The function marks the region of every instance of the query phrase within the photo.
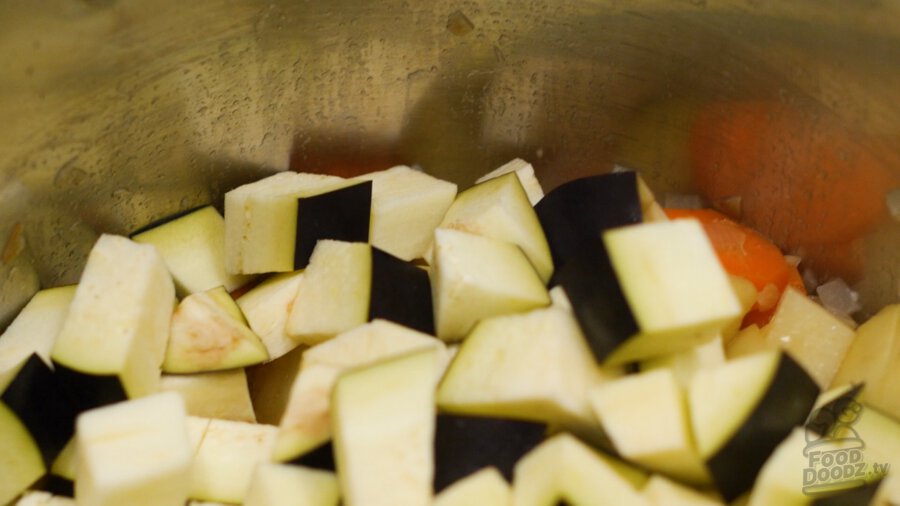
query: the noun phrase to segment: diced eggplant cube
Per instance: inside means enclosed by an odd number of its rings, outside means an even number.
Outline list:
[[[192,499],[240,504],[244,501],[254,470],[259,463],[268,462],[276,432],[275,426],[216,419],[211,419],[200,439],[199,447],[195,453],[190,476],[190,490],[189,495]]]
[[[53,366],[60,383],[65,388],[77,413],[126,400],[128,396],[119,376],[107,374],[95,374],[85,373],[68,367],[55,361]]]
[[[0,375],[12,368],[18,366],[34,352],[50,366],[51,362],[50,355],[55,341],[65,320],[76,291],[76,285],[65,286],[41,290],[34,294],[30,300],[0,337]]]
[[[195,373],[228,370],[252,365],[266,361],[268,356],[265,346],[257,335],[249,328],[239,307],[222,286],[189,295],[180,302],[172,315],[169,338],[162,370],[167,373]]]
[[[708,485],[710,480],[703,461],[694,447],[685,395],[671,370],[666,367],[656,370],[625,376],[594,387],[590,393],[591,402],[596,414],[619,454],[630,461],[652,471],[660,472],[691,484]]]
[[[530,262],[542,281],[546,283],[552,275],[554,267],[549,247],[539,220],[516,174],[508,173],[476,185],[460,193],[445,215],[438,229],[453,229],[512,243],[518,245]]]
[[[433,333],[431,289],[427,273],[410,263],[403,261],[367,244],[327,240],[322,240],[317,245],[308,268],[304,272],[286,326],[287,333],[303,344],[315,344],[376,318],[382,318],[429,333]]]
[[[332,413],[335,456],[344,505],[395,506],[401,504],[428,504],[432,497],[433,466],[434,408],[434,388],[436,374],[442,362],[435,347],[414,352],[346,373],[340,377],[333,390]]]
[[[75,493],[76,503],[91,506],[121,506],[127,504],[141,504],[159,506],[182,506],[187,500],[193,450],[188,436],[187,419],[182,400],[175,393],[162,393],[84,412],[77,420],[77,459]]]
[[[595,433],[602,433],[588,400],[588,389],[608,379],[613,372],[602,370],[593,360],[576,322],[568,311],[553,306],[521,314],[500,316],[481,320],[465,340],[443,378],[437,393],[438,406],[442,411],[460,414],[531,420]]]
[[[331,436],[331,392],[339,376],[346,370],[359,367],[424,348],[436,348],[444,365],[450,360],[443,342],[431,336],[392,322],[377,319],[345,332],[329,340],[314,346],[304,352],[302,368],[293,381],[288,402],[279,423],[279,431],[273,452],[273,459],[277,461],[291,460],[328,441]]]
[[[288,172],[281,172],[268,177],[236,188],[226,193],[224,206],[225,230],[225,252],[226,272],[244,274],[293,271],[295,256],[298,199],[324,193],[349,186],[350,182],[339,177],[316,174]]]
[[[516,158],[488,173],[476,180],[476,185],[509,173],[515,173],[527,195],[530,203],[534,206],[544,197],[544,193],[543,189],[535,175],[533,166],[525,160]]]
[[[246,373],[243,367],[231,370],[192,374],[161,375],[160,390],[176,392],[181,396],[185,403],[189,416],[204,417],[249,422],[255,422],[256,420],[250,396]]]
[[[727,501],[731,501],[750,489],[764,463],[775,449],[791,432],[793,428],[804,423],[811,411],[819,393],[819,388],[809,374],[788,355],[780,352],[764,352],[733,360],[719,366],[699,371],[692,380],[688,397],[695,440],[700,456],[705,459],[713,484]]]
[[[430,274],[432,281],[435,321],[438,337],[445,340],[459,340],[464,338],[478,321],[489,317],[526,311],[548,305],[550,301],[546,288],[522,250],[512,243],[450,229],[440,229],[435,232],[434,251],[434,264]]]
[[[397,166],[389,169],[358,176],[355,180],[371,181],[373,185],[369,240],[373,246],[399,258],[408,261],[423,257],[431,241],[434,230],[440,223],[457,194],[457,185],[437,178],[406,166]]]
[[[75,408],[56,374],[38,355],[34,354],[21,367],[12,381],[8,384],[0,397],[0,402],[15,413],[31,434],[40,449],[45,465],[49,468],[74,433]]]
[[[300,504],[304,506],[338,506],[340,494],[337,478],[333,472],[311,469],[293,465],[264,463],[257,466],[252,477],[245,501],[243,506],[292,506]]]
[[[444,489],[434,499],[432,506],[455,506],[488,505],[507,506],[512,504],[512,491],[510,485],[496,468],[487,467],[462,478]]]
[[[637,176],[635,172],[620,172],[586,177],[568,182],[554,189],[541,199],[535,207],[536,212],[547,239],[556,269],[562,268],[572,257],[578,253],[583,244],[598,238],[603,231],[613,228],[642,222],[642,209],[638,191]]]
[[[491,466],[497,469],[506,480],[512,480],[514,466],[519,459],[543,440],[547,431],[546,425],[542,423],[490,417],[482,417],[442,414],[437,417],[435,436],[435,470],[434,487],[436,492],[485,467]]]
[[[668,222],[645,223],[608,230],[603,233],[603,242],[629,308],[640,330],[639,334],[623,343],[607,359],[607,363],[624,363],[685,350],[714,338],[719,332],[739,321],[743,313],[743,308],[702,226],[695,220],[675,220]]]
[[[569,434],[561,433],[548,439],[525,455],[517,464],[514,471],[513,502],[516,506],[545,506],[561,500],[574,505],[589,505],[646,506],[646,502],[639,491],[646,481],[646,476],[635,468],[596,451]]]
[[[53,347],[51,357],[59,372],[75,381],[67,382],[74,396],[90,404],[112,398],[118,400],[122,390],[132,398],[157,392],[161,365],[164,358],[175,294],[173,281],[155,247],[136,243],[122,236],[102,235],[92,249],[66,319]],[[78,375],[95,376],[96,380],[84,377]],[[93,387],[100,390],[81,390]],[[107,379],[116,379],[117,385]]]
[[[318,241],[322,239],[327,239],[351,242],[367,242],[369,238],[370,216],[372,193],[372,181],[366,181],[344,188],[312,196],[299,198],[297,204],[297,214],[294,256],[294,269],[302,269],[308,265],[313,251]]]
[[[598,238],[585,244],[555,273],[554,280],[565,293],[595,359],[601,363],[623,343],[638,332],[638,327],[626,300],[602,241]]]
[[[383,319],[399,323],[421,332],[434,335],[435,327],[433,315],[431,286],[428,274],[425,270],[391,255],[372,246],[371,294],[368,320]]]
[[[163,223],[155,224],[131,235],[132,240],[139,243],[155,245],[174,279],[180,297],[222,286],[231,292],[249,281],[251,277],[227,273],[225,269],[225,223],[223,218],[213,206],[205,206],[168,219]]]
[[[304,271],[296,271],[272,276],[239,297],[236,301],[252,329],[260,338],[265,345],[269,356],[269,360],[275,360],[287,354],[296,348],[300,344],[286,334],[285,326],[291,306],[295,298]]]

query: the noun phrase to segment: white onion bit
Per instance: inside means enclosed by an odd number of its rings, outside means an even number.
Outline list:
[[[816,287],[816,293],[824,306],[830,311],[836,314],[848,316],[860,310],[859,297],[842,279],[836,278]]]

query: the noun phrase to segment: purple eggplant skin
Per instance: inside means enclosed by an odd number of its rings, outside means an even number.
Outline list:
[[[815,499],[811,502],[811,506],[867,506],[871,504],[881,484],[881,480],[861,486],[844,490],[835,494]]]
[[[72,436],[74,432],[76,408],[59,374],[48,366],[37,354],[32,354],[25,362],[11,382],[0,396],[0,401],[13,411],[29,432],[40,450],[45,465],[49,468]]]
[[[294,269],[301,269],[306,267],[317,242],[321,239],[328,239],[352,242],[368,242],[371,214],[372,182],[366,181],[351,186],[313,196],[298,198],[296,230],[288,232],[294,234],[295,249],[294,258]]]
[[[387,253],[373,246],[371,249],[372,267],[369,310],[369,321],[378,318],[388,320],[431,335],[435,334],[434,318],[430,280],[426,271],[408,262]]]
[[[546,425],[541,423],[500,418],[439,414],[436,423],[434,448],[435,462],[434,489],[439,492],[456,481],[487,466],[495,466],[507,480],[511,482],[514,466],[522,456],[540,443],[545,437],[547,430]]]
[[[129,239],[134,237],[134,236],[158,227],[186,216],[205,208],[211,206],[211,204],[204,204],[199,206],[194,207],[165,216],[162,218],[154,221],[135,230],[128,234]]]
[[[556,271],[553,282],[561,286],[569,299],[576,319],[597,362],[601,363],[619,346],[638,332],[638,326],[625,297],[601,239],[599,237],[582,244],[578,252],[562,267]]]
[[[114,375],[96,375],[74,369],[54,361],[53,364],[56,375],[72,403],[76,414],[95,408],[127,400],[127,395],[119,377]]]
[[[288,464],[301,466],[328,471],[335,472],[336,466],[332,442],[330,441],[288,462]]]
[[[585,177],[568,182],[552,190],[535,205],[535,209],[550,248],[554,265],[557,269],[561,268],[575,255],[580,251],[582,245],[599,237],[604,230],[642,222],[642,208],[638,191],[637,175],[633,172],[619,172]]]
[[[762,466],[778,445],[798,426],[802,426],[809,416],[820,391],[819,387],[804,369],[786,353],[782,353],[775,373],[762,398],[734,435],[706,463],[715,486],[725,500],[729,503],[751,488]]]

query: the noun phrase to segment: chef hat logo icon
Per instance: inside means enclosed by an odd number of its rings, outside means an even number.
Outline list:
[[[859,419],[863,406],[849,395],[838,399],[813,412],[806,424],[805,436],[807,444],[804,450],[804,455],[810,450],[826,444],[831,444],[845,449],[864,448],[864,442],[852,425]]]

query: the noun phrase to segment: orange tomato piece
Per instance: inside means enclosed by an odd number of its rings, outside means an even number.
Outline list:
[[[851,282],[860,276],[862,267],[858,249],[851,245],[886,217],[885,194],[900,183],[897,171],[891,169],[896,157],[894,149],[876,139],[846,127],[837,118],[826,113],[810,114],[780,102],[724,102],[707,106],[698,113],[692,126],[689,144],[695,184],[699,193],[720,209],[728,199],[741,198],[741,222],[761,232],[787,251],[798,251],[820,274],[840,276]]]

